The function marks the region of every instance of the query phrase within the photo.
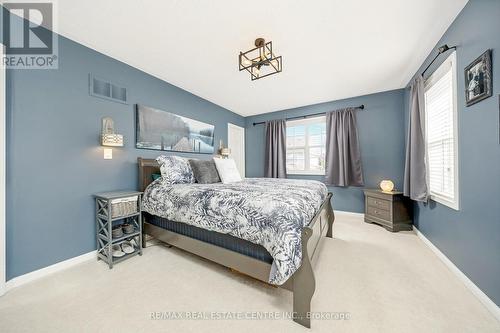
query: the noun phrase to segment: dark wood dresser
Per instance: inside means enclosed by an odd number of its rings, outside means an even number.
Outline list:
[[[413,205],[411,200],[406,197],[404,197],[402,192],[386,192],[379,190],[370,190],[364,190],[365,198],[365,222],[379,224],[391,232],[395,232],[405,230],[412,230],[412,209]]]

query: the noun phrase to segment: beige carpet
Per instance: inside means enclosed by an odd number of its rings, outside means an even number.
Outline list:
[[[0,332],[256,332],[308,332],[304,328],[289,320],[151,320],[151,312],[189,311],[204,312],[238,312],[253,316],[253,311],[280,312],[291,311],[291,293],[231,272],[225,268],[181,251],[156,245],[147,248],[144,255],[121,263],[110,271],[102,262],[90,261],[13,290],[0,299]],[[500,332],[500,324],[464,286],[412,232],[390,233],[380,227],[363,223],[359,218],[337,216],[334,239],[327,239],[323,242],[319,258],[315,264],[317,285],[312,307],[315,312],[347,312],[351,317],[347,320],[313,320],[311,332]]]

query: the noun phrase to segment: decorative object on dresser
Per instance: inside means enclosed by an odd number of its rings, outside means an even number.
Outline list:
[[[487,50],[464,69],[465,79],[465,88],[466,106],[472,105],[482,100],[492,96],[492,73],[491,50]]]
[[[373,189],[374,190],[369,189],[364,190],[365,198],[365,222],[379,224],[391,232],[395,232],[405,230],[412,230],[412,201],[402,195],[404,193],[395,191],[389,192]]]
[[[394,189],[394,183],[390,180],[382,180],[380,183],[380,187],[382,191],[387,192],[392,192]]]
[[[142,226],[141,197],[143,192],[135,191],[114,191],[94,194],[96,206],[96,222],[97,254],[98,258],[106,262],[111,270],[116,262],[117,263],[133,256],[137,254],[142,255]]]
[[[136,148],[141,149],[147,149],[167,151],[201,153],[214,154],[214,125],[209,124],[168,112],[141,105],[136,105]]]

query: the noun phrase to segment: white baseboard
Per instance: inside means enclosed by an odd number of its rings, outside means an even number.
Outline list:
[[[360,213],[345,211],[334,210],[334,214],[337,216],[342,216],[342,215],[346,216],[350,216],[355,217],[364,218],[364,213]]]
[[[26,274],[16,277],[6,282],[6,292],[12,289],[33,281],[54,273],[60,271],[67,269],[81,263],[92,259],[96,259],[97,251],[92,251],[82,255],[68,259],[60,262]]]
[[[447,267],[453,273],[461,280],[464,284],[493,315],[500,322],[500,307],[498,306],[476,285],[449,259],[433,244],[413,225],[413,229],[417,235],[436,255]]]

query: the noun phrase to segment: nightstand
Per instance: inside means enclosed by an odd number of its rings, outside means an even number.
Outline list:
[[[143,192],[133,191],[114,191],[94,194],[96,209],[96,224],[97,254],[98,258],[106,262],[111,270],[115,264],[138,254],[142,256],[142,230],[141,197]],[[125,253],[119,257],[113,256],[113,247],[122,247],[126,241],[129,246],[133,239],[132,246],[133,252],[129,253]],[[121,226],[125,223],[129,224],[127,228]],[[113,233],[113,227],[117,229]],[[131,250],[130,245],[127,249]]]
[[[365,222],[379,224],[391,232],[395,232],[405,230],[412,230],[412,209],[413,205],[411,200],[406,197],[404,197],[402,192],[386,192],[379,190],[364,190],[365,198]]]

